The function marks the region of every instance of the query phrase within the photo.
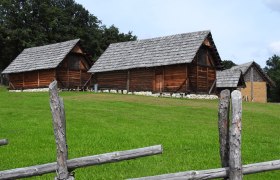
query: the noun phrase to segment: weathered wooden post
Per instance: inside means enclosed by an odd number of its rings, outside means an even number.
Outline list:
[[[7,145],[8,144],[8,140],[6,139],[0,139],[0,146]]]
[[[236,90],[231,93],[232,104],[232,120],[230,130],[229,145],[230,149],[229,156],[229,179],[232,180],[241,180],[243,175],[242,174],[241,150],[241,129],[242,109],[242,99],[241,92],[237,90]]]
[[[49,86],[50,101],[50,105],[52,114],[53,124],[55,139],[57,147],[57,175],[56,179],[59,180],[71,180],[75,178],[71,176],[68,171],[67,164],[68,154],[66,138],[66,124],[65,119],[64,104],[62,98],[58,97],[57,81],[53,81]]]
[[[218,123],[219,135],[220,151],[220,155],[221,163],[222,167],[228,167],[229,165],[229,121],[230,101],[230,90],[226,90],[228,89],[221,91],[220,96],[219,104],[218,117]]]

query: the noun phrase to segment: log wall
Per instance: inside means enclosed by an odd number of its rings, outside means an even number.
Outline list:
[[[42,88],[46,88],[55,78],[55,71],[53,70],[39,70],[37,71],[33,71],[21,73],[17,73],[9,74],[9,79],[10,83],[9,88],[12,89],[23,89]]]
[[[76,54],[70,54],[65,58],[56,70],[56,76],[58,83],[59,88],[73,89],[82,88],[87,81],[88,81],[91,76],[91,74],[86,72],[87,71],[89,67],[85,59],[82,55]]]
[[[139,69],[134,69],[130,70],[129,86],[129,90],[132,91],[154,91],[155,72],[155,69],[153,68],[143,68]]]
[[[187,76],[188,66],[185,64],[180,64],[182,65],[178,65],[166,66],[164,68],[164,92],[186,92],[187,90],[188,79]]]
[[[128,87],[126,87],[127,79],[127,71],[113,71],[111,72],[105,72],[94,74],[94,75],[97,80],[98,85],[99,89],[113,89],[124,90]]]
[[[191,64],[189,69],[190,89],[191,92],[202,93],[208,93],[210,89],[216,78],[216,72],[215,68],[208,66],[203,66],[199,65]]]
[[[216,72],[214,68],[208,67],[204,67],[196,65],[184,64],[178,64],[180,65],[161,66],[163,67],[145,68],[134,69],[119,71],[114,71],[98,73],[94,74],[94,78],[95,78],[98,85],[99,89],[114,89],[119,90],[140,91],[165,92],[193,92],[208,93],[216,77]]]

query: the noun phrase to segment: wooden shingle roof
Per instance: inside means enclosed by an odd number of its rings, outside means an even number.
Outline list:
[[[237,69],[236,70],[226,69],[228,70],[218,71],[217,70],[216,79],[216,87],[219,88],[231,88],[244,87],[246,86],[243,75],[241,70]]]
[[[156,38],[141,40],[118,43],[111,44],[101,56],[95,63],[89,71],[93,73],[97,72],[101,72],[119,70],[123,70],[135,68],[151,67],[167,65],[186,63],[190,63],[194,58],[198,50],[202,44],[204,40],[208,37],[213,48],[216,56],[220,62],[220,57],[213,41],[212,36],[210,31],[200,31],[198,32],[186,33]]]
[[[79,39],[74,39],[76,40],[72,40],[64,42],[58,43],[42,46],[24,49],[21,54],[18,55],[12,62],[2,73],[5,74],[12,73],[16,73],[30,71],[44,69],[49,69],[56,68],[59,64],[73,48],[79,41]]]
[[[241,70],[244,75],[246,75],[249,71],[250,67],[254,66],[256,69],[261,75],[266,82],[271,86],[275,86],[275,82],[266,74],[260,66],[260,65],[253,61],[246,63],[240,65],[234,66],[230,69],[233,70],[237,70],[237,69]]]

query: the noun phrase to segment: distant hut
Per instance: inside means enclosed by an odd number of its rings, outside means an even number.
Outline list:
[[[219,92],[224,89],[228,89],[232,91],[238,89],[244,88],[246,87],[246,83],[245,82],[244,77],[241,70],[237,69],[236,70],[226,69],[228,70],[218,71],[217,70],[216,87],[218,91]]]
[[[69,89],[74,88],[81,88],[85,86],[91,75],[87,72],[91,66],[91,62],[86,55],[81,47],[79,38],[78,39],[68,41],[59,43],[36,47],[24,49],[22,53],[17,56],[13,61],[2,73],[8,75],[9,81],[9,89],[26,89],[43,88],[48,86],[52,81],[56,79],[60,88]]]
[[[170,92],[191,93],[202,93],[206,94],[214,92],[215,81],[216,77],[216,70],[221,68],[221,60],[215,45],[210,31],[195,32],[163,37],[141,40],[126,42],[111,44],[96,62],[89,71],[94,74],[94,78],[100,89],[109,89],[133,91]]]
[[[262,102],[267,102],[267,88],[275,86],[275,84],[256,62],[252,61],[247,63],[232,67],[231,70],[241,70],[244,76],[244,79],[246,83],[246,88],[242,88],[241,90],[243,97],[243,99],[247,101]]]

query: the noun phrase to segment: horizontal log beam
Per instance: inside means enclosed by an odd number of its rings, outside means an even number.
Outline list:
[[[162,152],[162,146],[160,145],[156,145],[154,146],[146,147],[137,149],[122,151],[115,152],[97,155],[77,158],[67,160],[67,167],[72,170],[83,167],[103,164],[107,163],[111,163],[126,160],[142,157],[154,155],[163,153]],[[58,163],[55,162],[51,163],[39,165],[27,167],[8,170],[0,171],[0,179],[9,179],[24,178],[28,177],[41,175],[49,173],[56,172],[57,168],[57,164]]]
[[[8,140],[6,139],[0,139],[0,146],[7,145],[8,144]]]
[[[129,180],[177,180],[182,179],[186,180],[191,179],[207,179],[224,178],[228,177],[229,168],[228,167],[226,168],[221,168],[205,170],[194,171],[194,170],[190,171],[182,172],[153,176],[138,178],[134,178]],[[280,169],[280,160],[273,160],[275,161],[270,161],[264,162],[245,165],[242,166],[242,169],[243,175],[258,173],[267,171],[278,170]]]

